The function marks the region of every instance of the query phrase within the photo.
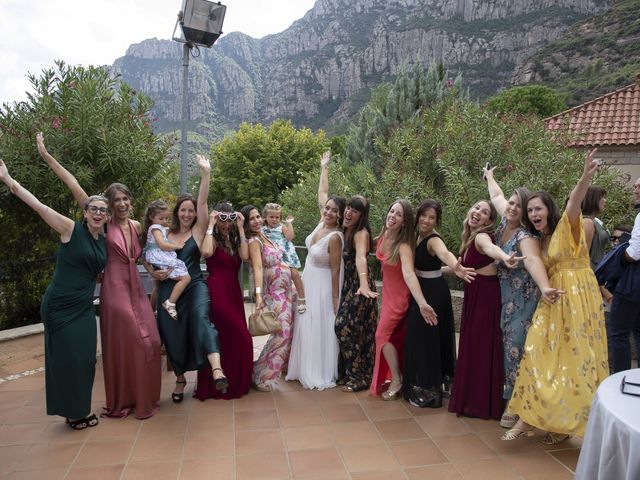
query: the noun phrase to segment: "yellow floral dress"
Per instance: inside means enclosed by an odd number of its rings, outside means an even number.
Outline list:
[[[608,376],[607,344],[601,295],[590,264],[581,218],[572,226],[564,212],[549,242],[548,254],[542,256],[552,286],[566,292],[553,306],[541,300],[534,314],[525,344],[525,351],[521,361],[509,409],[527,423],[545,431],[583,436],[587,422],[593,397],[600,382]],[[572,229],[579,235],[580,241],[576,244]]]

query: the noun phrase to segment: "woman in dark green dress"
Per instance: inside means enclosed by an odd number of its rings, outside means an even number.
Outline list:
[[[168,236],[170,241],[181,246],[177,252],[178,258],[185,262],[191,281],[177,302],[178,320],[173,320],[163,308],[157,308],[159,332],[176,375],[176,386],[172,395],[173,401],[177,403],[183,400],[183,391],[186,384],[184,373],[211,365],[215,387],[224,392],[229,384],[221,367],[217,331],[209,319],[209,292],[200,269],[200,250],[205,234],[212,235],[207,229],[209,219],[207,201],[210,173],[210,163],[205,157],[198,155],[197,160],[201,170],[201,182],[197,201],[190,195],[183,195],[178,198],[173,214],[173,223]],[[162,271],[149,272],[157,279],[161,281],[158,289],[157,304],[160,305],[169,297],[175,281],[166,279],[166,272]]]
[[[106,259],[105,241],[102,232],[109,213],[107,199],[102,196],[89,196],[84,209],[84,223],[76,222],[56,212],[42,203],[32,194],[11,177],[4,162],[0,159],[0,180],[7,185],[12,193],[39,214],[44,221],[60,235],[61,243],[57,257],[56,267],[51,281],[44,295],[41,307],[41,315],[45,330],[45,379],[47,414],[64,416],[71,428],[79,430],[97,425],[99,421],[95,415],[90,415],[92,390],[96,363],[96,319],[92,300],[97,276],[103,269]]]

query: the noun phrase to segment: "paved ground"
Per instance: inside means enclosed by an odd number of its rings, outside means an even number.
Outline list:
[[[57,417],[45,416],[42,335],[36,335],[0,343],[0,478],[49,480],[62,479],[277,479],[438,479],[572,479],[581,443],[577,438],[555,447],[544,447],[538,441],[541,436],[504,443],[498,439],[503,432],[497,422],[455,417],[444,409],[435,410],[414,408],[404,401],[384,402],[363,392],[349,395],[338,390],[306,391],[296,382],[282,382],[273,393],[252,392],[240,400],[199,402],[188,395],[193,389],[194,374],[189,375],[185,399],[181,404],[173,404],[170,399],[174,377],[170,372],[164,374],[160,413],[149,420],[103,419],[98,427],[78,432],[72,431]],[[104,400],[102,366],[99,360],[93,398],[95,412],[99,412]],[[256,353],[264,341],[262,337],[256,341]]]

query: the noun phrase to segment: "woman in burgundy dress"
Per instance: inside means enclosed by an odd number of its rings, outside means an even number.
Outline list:
[[[462,243],[460,251],[463,267],[474,268],[477,275],[472,283],[465,284],[458,357],[455,370],[455,376],[448,408],[458,416],[462,415],[487,419],[500,419],[504,408],[502,397],[504,379],[503,368],[503,347],[500,326],[501,296],[495,261],[501,261],[512,269],[522,257],[515,257],[515,252],[509,255],[495,244],[492,235],[493,227],[497,217],[496,209],[490,202],[481,200],[470,209],[463,224]]]
[[[243,259],[248,257],[248,246],[243,227],[244,218],[240,212],[234,212],[230,203],[223,202],[216,205],[209,217],[209,226],[202,244],[202,254],[206,261],[209,274],[207,283],[211,299],[210,308],[210,319],[218,332],[222,366],[228,377],[228,386],[226,391],[217,386],[210,365],[198,371],[198,379],[194,397],[203,401],[209,398],[217,398],[230,399],[239,398],[248,393],[252,382],[253,360],[253,346],[252,339],[248,331],[245,315],[243,297],[238,275]]]

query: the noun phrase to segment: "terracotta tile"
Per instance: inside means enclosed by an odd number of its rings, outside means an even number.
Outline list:
[[[501,432],[482,432],[476,434],[486,445],[499,455],[509,455],[521,453],[529,453],[533,451],[542,451],[541,445],[537,438],[520,438],[510,441],[505,441],[501,440],[501,436],[507,430],[503,429]]]
[[[280,454],[284,452],[284,447],[281,433],[279,429],[273,429],[269,430],[255,430],[237,431],[235,437],[236,455],[242,455],[266,453]]]
[[[150,462],[167,461],[181,458],[185,437],[182,435],[178,436],[159,436],[139,437],[134,445],[131,457],[130,462]]]
[[[67,472],[67,467],[62,468],[50,468],[13,472],[6,477],[2,477],[8,480],[62,480],[64,479]]]
[[[23,455],[31,448],[27,445],[13,445],[11,446],[0,446],[0,477],[4,477],[9,472],[13,469],[13,465],[22,458]]]
[[[575,472],[578,460],[580,453],[580,449],[567,449],[565,450],[561,450],[549,451],[548,453],[555,457],[555,458],[572,471]]]
[[[571,471],[561,464],[549,454],[545,452],[538,451],[525,454],[507,455],[501,457],[502,461],[513,468],[526,480],[560,480],[573,478]]]
[[[368,422],[352,422],[341,424],[330,424],[329,427],[337,444],[340,445],[351,445],[370,444],[381,443],[382,439],[372,423]]]
[[[0,425],[4,424],[6,420],[6,419],[15,413],[17,407],[9,405],[5,406],[1,404],[0,405]]]
[[[251,430],[262,429],[279,428],[278,417],[275,410],[267,410],[269,411],[247,412],[237,412],[235,415],[235,426],[236,430]]]
[[[447,459],[439,448],[435,445],[433,441],[425,438],[388,443],[388,446],[392,451],[400,463],[404,467],[411,467],[447,463]]]
[[[345,474],[346,472],[336,448],[326,448],[324,449],[315,449],[290,452],[289,457],[295,478],[303,478],[316,477],[321,475],[334,477]]]
[[[240,456],[236,457],[236,480],[282,480],[291,478],[288,464],[284,454],[256,454],[252,455]]]
[[[456,467],[463,476],[465,480],[516,480],[521,477],[512,468],[508,466],[499,459],[489,459],[487,460],[483,460],[461,463],[456,464]]]
[[[210,434],[205,434],[187,435],[185,439],[183,458],[188,459],[206,459],[221,456],[230,456],[235,454],[234,439],[234,433],[230,431],[221,431]]]
[[[386,442],[413,439],[422,438],[426,437],[424,430],[419,426],[413,418],[409,418],[405,419],[387,420],[374,423],[376,427]]]
[[[389,470],[385,471],[380,471],[360,472],[352,474],[352,479],[355,480],[406,480],[406,478],[402,471],[403,470]]]
[[[2,390],[0,393],[0,405],[7,406],[17,406],[26,404],[27,401],[37,393],[30,391],[6,391]],[[41,397],[44,398],[43,392],[38,392]]]
[[[456,469],[452,464],[443,464],[441,465],[436,465],[405,469],[405,473],[410,480],[431,480],[435,479],[440,480],[462,480],[463,478],[461,474]]]
[[[84,467],[74,467],[69,473],[65,480],[119,480],[121,476],[125,466],[124,464],[120,464],[116,465],[107,465]]]
[[[455,435],[470,433],[470,427],[452,413],[442,413],[440,414],[418,417],[414,420],[422,427],[424,431],[432,437]]]
[[[314,406],[318,404],[317,392],[306,390],[301,391],[281,392],[274,392],[273,397],[278,408],[288,407],[299,408],[305,406]]]
[[[40,423],[34,424],[0,426],[0,446],[5,445],[11,445],[30,444],[34,443],[46,428],[48,424]]]
[[[544,450],[549,451],[570,449],[575,448],[579,449],[582,445],[582,439],[579,437],[573,436],[557,445],[544,445],[538,441],[542,438],[543,432],[539,432],[542,434],[536,438],[540,447]]]
[[[62,468],[69,467],[82,447],[82,443],[61,443],[59,444],[37,444],[32,446],[28,451],[14,466],[15,471],[51,468]]]
[[[187,434],[209,434],[220,431],[233,431],[234,427],[234,417],[232,413],[207,414],[190,415],[187,430]]]
[[[175,480],[178,476],[179,467],[180,465],[178,460],[167,462],[153,462],[129,463],[126,467],[122,480]]]
[[[285,381],[283,375],[282,379],[275,384],[273,388],[279,392],[284,392],[305,391],[304,387],[297,381]]]
[[[369,418],[373,421],[378,421],[403,418],[412,418],[406,407],[404,406],[403,401],[394,401],[384,402],[362,402],[362,405]]]
[[[357,404],[359,399],[352,393],[344,392],[339,388],[333,388],[331,389],[326,389],[321,391],[315,392],[317,400],[320,405],[334,405]]]
[[[133,443],[133,439],[121,438],[107,438],[103,439],[91,440],[85,443],[76,460],[73,466],[89,466],[106,465],[125,464],[129,458],[132,450]]]
[[[75,442],[83,442],[89,438],[92,432],[92,428],[87,428],[82,430],[76,431],[72,429],[65,423],[59,421],[55,423],[47,423],[45,429],[38,438],[36,442],[39,443],[52,443]]]
[[[188,421],[188,417],[185,415],[176,415],[172,416],[155,416],[143,421],[139,436],[160,435],[181,435],[185,433]]]
[[[314,426],[296,427],[282,430],[286,445],[288,451],[304,450],[304,449],[333,447],[335,443],[332,436],[331,431],[327,425],[318,425]]]
[[[184,460],[180,472],[179,480],[227,480],[236,478],[235,459],[232,455],[225,457],[220,457],[213,459],[196,459]]]
[[[18,379],[9,381],[0,386],[0,391],[4,392],[17,391],[29,391],[40,390],[44,388],[44,383],[43,374],[35,374],[28,376],[22,377]]]
[[[484,442],[474,434],[461,435],[444,437],[437,437],[433,440],[451,462],[466,462],[476,460],[491,458],[497,456]]]
[[[118,437],[125,437],[133,439],[138,433],[142,425],[142,422],[132,417],[128,417],[126,418],[100,418],[100,422],[98,426],[90,429],[90,439],[92,440],[101,438]]]
[[[266,392],[251,391],[249,394],[234,400],[234,411],[237,412],[274,410],[276,407],[273,394]]]
[[[304,407],[295,407],[279,408],[278,411],[282,427],[286,428],[300,426],[318,425],[326,423],[325,419],[321,412],[320,408],[317,406],[306,406]]]
[[[399,469],[399,464],[385,444],[370,444],[368,445],[347,445],[338,447],[349,472],[384,470]]]
[[[427,407],[423,408],[415,407],[408,403],[407,408],[410,414],[415,417],[419,417],[432,415],[445,413],[447,412],[447,408],[445,404],[439,408],[429,408]]]
[[[161,395],[160,402],[160,407],[158,411],[154,416],[154,417],[170,415],[186,415],[190,414],[194,401],[184,401],[179,403],[175,403],[171,400],[170,395],[170,391],[165,395]]]
[[[321,412],[328,423],[337,423],[359,421],[363,421],[367,420],[367,417],[358,403],[353,404],[333,404],[321,407]]]
[[[223,414],[231,415],[233,412],[233,401],[210,399],[203,401],[195,399],[187,399],[185,394],[185,399],[182,403],[191,405],[190,413],[193,415],[225,415]]]
[[[499,421],[493,420],[486,420],[477,418],[465,417],[459,417],[462,422],[469,426],[470,430],[476,432],[493,432],[501,434],[506,430],[499,426]]]

